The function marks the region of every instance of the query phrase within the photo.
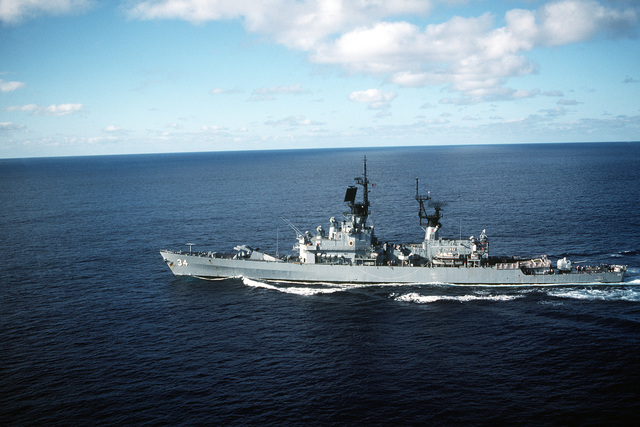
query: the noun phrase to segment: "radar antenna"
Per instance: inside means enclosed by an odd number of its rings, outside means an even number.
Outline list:
[[[439,220],[442,216],[440,212],[444,206],[446,206],[445,202],[431,200],[430,191],[425,195],[419,195],[419,178],[416,178],[416,194],[415,198],[419,204],[419,210],[420,226],[436,227],[441,227]],[[432,214],[427,214],[424,204],[425,201],[428,201],[428,206],[434,208],[435,212]],[[423,220],[427,220],[427,224],[423,224]]]
[[[426,208],[425,210],[424,202],[430,200],[431,198],[429,192],[425,195],[420,195],[419,192],[419,178],[416,178],[416,194],[415,198],[417,202],[418,200],[419,206],[419,212],[420,224],[422,227],[422,220],[427,218]]]
[[[446,202],[438,201],[430,201],[428,205],[434,208],[434,214],[427,216],[428,225],[441,227],[439,220],[443,215],[439,212],[446,206]]]
[[[363,199],[362,203],[356,203],[355,200],[357,189],[357,187],[353,186],[348,187],[345,196],[345,202],[347,202],[351,210],[350,215],[357,216],[363,218],[365,221],[368,216],[370,204],[368,198],[369,189],[368,188],[369,181],[367,177],[366,160],[367,162],[366,156],[364,156],[363,177],[355,177],[355,183],[363,187]]]

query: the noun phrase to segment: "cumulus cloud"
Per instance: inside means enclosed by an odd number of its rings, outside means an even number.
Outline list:
[[[23,88],[27,85],[25,83],[16,81],[11,81],[7,82],[2,79],[0,79],[0,92],[12,92],[19,89]]]
[[[599,36],[620,37],[633,35],[638,25],[640,9],[631,7],[613,8],[592,0],[563,0],[547,2],[536,10],[512,9],[505,13],[503,26],[496,26],[497,17],[489,13],[473,17],[455,17],[445,22],[423,26],[392,18],[410,15],[425,15],[431,11],[432,2],[428,0],[351,1],[337,0],[272,0],[261,2],[222,0],[211,2],[200,0],[147,0],[138,2],[128,10],[131,16],[141,19],[182,19],[196,23],[214,20],[240,19],[248,31],[267,35],[280,44],[309,53],[309,58],[316,63],[339,66],[351,72],[379,76],[400,86],[415,87],[430,85],[446,85],[450,91],[463,95],[455,103],[467,103],[518,98],[522,93],[505,87],[509,79],[538,72],[538,67],[525,56],[536,47],[557,46],[589,40]],[[273,93],[254,93],[251,100],[273,100]]]
[[[607,8],[592,0],[566,0],[547,4],[541,7],[538,13],[540,38],[542,43],[554,46],[588,40],[599,33],[603,33],[610,36],[619,36],[624,35],[633,30],[637,24],[638,16],[638,10],[634,9],[619,10]]]
[[[77,13],[85,10],[93,4],[93,0],[2,0],[0,3],[0,20],[5,24],[17,24],[41,15],[60,15],[72,13]]]
[[[130,16],[140,19],[183,19],[195,24],[215,20],[241,19],[249,31],[269,35],[277,41],[289,47],[306,50],[312,49],[321,40],[329,36],[388,17],[407,14],[422,15],[431,10],[431,0],[369,0],[353,1],[331,0],[270,0],[257,2],[246,0],[222,0],[214,1],[192,0],[146,0],[137,3],[129,9]]]
[[[538,12],[525,10],[510,10],[505,15],[506,26],[494,29],[495,16],[488,14],[469,18],[455,17],[445,23],[428,25],[424,28],[405,22],[381,22],[368,27],[357,28],[323,44],[312,55],[313,60],[320,63],[339,64],[353,72],[388,76],[391,81],[401,86],[449,85],[450,90],[463,93],[463,98],[456,103],[467,103],[520,97],[523,93],[503,88],[509,78],[535,73],[538,68],[523,55],[537,46],[554,46],[588,40],[600,33],[619,35],[637,26],[638,14],[635,10],[618,11],[604,8],[594,1],[568,0],[545,5]]]
[[[351,93],[348,98],[350,101],[360,103],[365,103],[369,104],[369,109],[381,109],[388,108],[391,101],[398,95],[392,91],[382,91],[378,89],[369,89],[362,91],[356,91]]]
[[[69,103],[65,104],[44,106],[39,106],[35,104],[30,104],[19,106],[12,106],[5,108],[6,111],[15,112],[29,112],[35,115],[56,116],[60,116],[72,114],[80,112],[84,110],[83,104],[72,104]]]

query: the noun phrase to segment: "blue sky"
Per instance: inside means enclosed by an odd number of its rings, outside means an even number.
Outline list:
[[[0,0],[0,158],[20,157],[266,149],[549,142],[640,141],[640,4],[631,0],[492,1],[488,0],[262,0],[131,0],[115,1],[73,0]]]

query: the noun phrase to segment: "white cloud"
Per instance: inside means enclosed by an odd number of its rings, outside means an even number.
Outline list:
[[[14,81],[7,82],[2,79],[0,79],[0,92],[12,92],[19,89],[23,88],[27,85],[26,84],[22,82]]]
[[[181,19],[196,23],[217,20],[241,19],[248,30],[253,32],[270,35],[279,43],[298,49],[309,50],[314,48],[319,41],[331,35],[340,33],[357,26],[366,25],[381,19],[404,14],[419,15],[426,14],[431,8],[431,0],[366,0],[354,1],[332,0],[267,0],[258,2],[249,0],[220,0],[216,1],[194,0],[146,0],[136,3],[129,11],[131,17],[142,19]]]
[[[11,122],[0,122],[0,132],[4,132],[21,130],[25,129],[26,126],[24,124],[20,124]]]
[[[33,112],[37,110],[38,106],[34,104],[26,104],[28,105],[18,106],[14,106],[6,107],[5,110],[11,112],[17,111],[26,112]]]
[[[540,22],[539,29],[542,42],[548,45],[555,46],[587,40],[600,33],[612,35],[623,35],[636,26],[638,19],[638,11],[633,9],[619,10],[607,8],[592,0],[565,0],[546,4],[540,8],[538,15]]]
[[[272,126],[288,126],[292,127],[305,126],[313,126],[322,125],[323,123],[311,120],[303,116],[290,116],[280,120],[269,120],[265,122],[265,125]]]
[[[125,129],[118,127],[114,125],[109,125],[103,129],[103,132],[110,134],[125,134],[129,133],[129,131]]]
[[[51,116],[59,116],[73,114],[79,112],[83,110],[83,104],[60,104],[58,105],[52,105],[45,107],[40,107],[41,114]]]
[[[354,72],[382,75],[388,75],[391,81],[402,86],[416,86],[448,84],[451,90],[463,93],[477,102],[508,95],[502,87],[509,78],[534,73],[538,68],[522,55],[539,45],[557,45],[586,40],[601,32],[608,32],[618,24],[625,28],[630,28],[637,24],[637,14],[634,10],[618,11],[607,9],[592,1],[568,0],[545,5],[538,14],[525,10],[510,10],[505,15],[506,26],[494,29],[494,16],[487,14],[470,18],[455,17],[445,23],[427,26],[423,29],[407,22],[383,22],[364,28],[358,28],[344,34],[335,40],[326,42],[312,57],[316,62],[341,65]],[[560,25],[560,19],[568,13],[569,24]],[[512,92],[515,97],[519,92]]]
[[[208,126],[204,125],[203,127],[202,125],[202,130],[206,132],[223,132],[228,130],[228,128],[220,126],[215,125],[211,126]]]
[[[317,63],[340,66],[351,72],[379,76],[400,86],[415,87],[430,85],[446,85],[450,91],[462,94],[456,104],[518,98],[522,93],[505,87],[509,79],[537,72],[537,66],[524,56],[536,47],[561,45],[586,41],[598,36],[621,37],[630,35],[638,28],[639,8],[616,8],[605,6],[594,0],[564,0],[547,2],[537,10],[511,9],[504,14],[504,27],[495,27],[496,17],[489,13],[474,17],[455,17],[445,22],[420,26],[413,22],[393,21],[393,17],[425,15],[431,10],[432,0],[363,0],[357,1],[335,0],[270,0],[259,2],[244,0],[146,0],[137,2],[129,11],[131,16],[142,19],[182,19],[196,23],[214,20],[240,19],[248,31],[267,35],[280,44],[308,52],[311,60]],[[265,91],[261,93],[254,92],[250,100],[257,101],[274,99],[275,93]]]
[[[40,106],[33,104],[29,104],[21,106],[11,106],[4,109],[7,111],[30,112],[35,115],[56,116],[60,116],[72,114],[80,112],[84,110],[83,104],[72,104],[68,103],[66,104],[44,106]]]
[[[352,92],[348,98],[351,101],[359,103],[365,103],[369,104],[369,109],[381,109],[388,108],[392,100],[396,98],[397,94],[392,91],[388,91],[384,92],[378,89],[367,89],[369,90]]]
[[[85,10],[93,4],[93,0],[2,0],[0,3],[0,21],[6,24],[17,24],[29,19],[42,15],[59,15],[73,13],[77,13]]]
[[[251,101],[269,101],[274,100],[276,95],[291,94],[295,95],[298,94],[302,94],[306,92],[299,84],[288,86],[276,86],[261,88],[254,90],[251,96],[248,100]]]

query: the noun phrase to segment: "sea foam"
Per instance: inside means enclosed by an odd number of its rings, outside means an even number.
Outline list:
[[[623,301],[640,302],[640,288],[630,287],[626,288],[576,288],[552,290],[548,291],[547,294],[553,297],[581,300],[600,301]]]
[[[422,295],[416,292],[411,292],[394,297],[395,301],[406,302],[411,302],[421,304],[426,304],[441,301],[457,301],[463,303],[463,302],[480,301],[508,301],[523,298],[525,295],[462,295],[458,296],[446,295]]]
[[[305,286],[301,287],[287,286],[278,286],[274,284],[263,281],[260,281],[243,277],[242,280],[245,285],[252,287],[273,290],[286,293],[309,296],[319,294],[328,294],[343,291],[345,287],[317,287]]]

